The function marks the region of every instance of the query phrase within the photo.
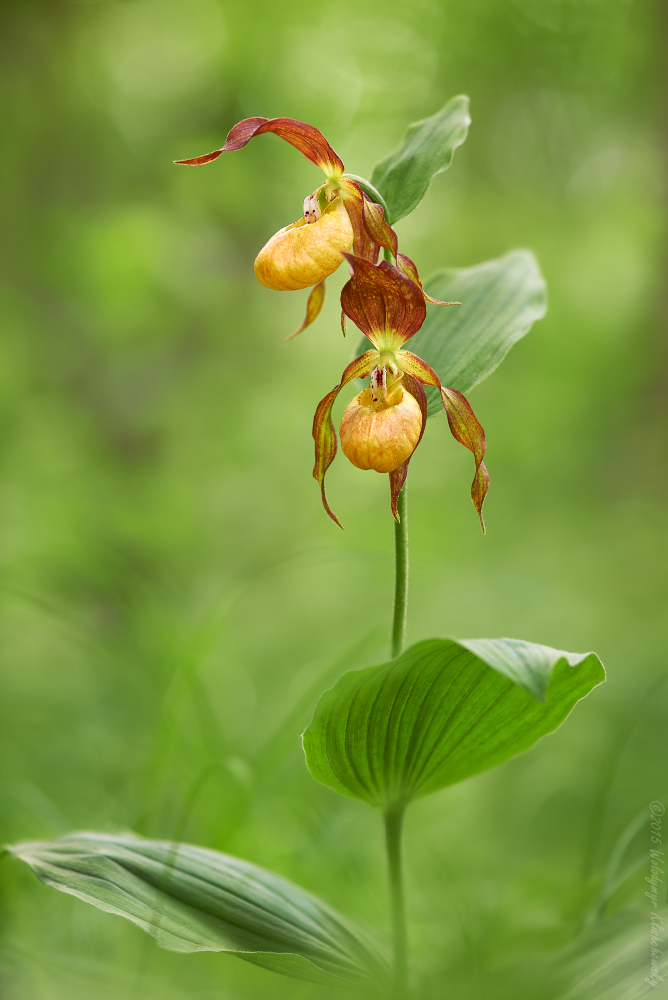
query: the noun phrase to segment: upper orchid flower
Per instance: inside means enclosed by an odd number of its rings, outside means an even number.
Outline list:
[[[324,479],[337,451],[337,441],[331,417],[332,406],[340,390],[353,379],[371,376],[369,387],[356,395],[343,414],[339,430],[344,455],[357,467],[389,473],[392,511],[398,521],[397,500],[406,479],[409,461],[423,434],[427,416],[427,401],[423,384],[439,388],[452,435],[473,453],[477,467],[470,494],[484,530],[482,508],[490,478],[482,460],[486,448],[484,433],[465,397],[458,391],[442,386],[438,376],[428,364],[404,348],[405,342],[417,332],[426,317],[425,299],[420,285],[410,276],[415,271],[411,261],[399,254],[400,269],[385,261],[375,265],[362,258],[346,254],[353,275],[341,294],[342,308],[373,344],[373,348],[354,360],[343,372],[340,383],[320,401],[316,410],[313,428],[315,443],[315,465],[313,473],[321,488],[323,504],[330,517],[341,526],[326,497]]]
[[[344,254],[352,250],[355,255],[375,263],[381,246],[397,257],[397,236],[385,220],[383,208],[369,198],[356,181],[344,175],[344,164],[319,130],[309,124],[288,118],[268,119],[257,117],[244,120],[232,128],[223,147],[205,155],[175,162],[188,165],[201,165],[217,159],[223,152],[239,150],[255,136],[271,131],[293,145],[325,173],[326,182],[305,198],[303,216],[274,235],[257,255],[254,271],[261,284],[279,291],[300,289],[315,286],[309,298],[304,322],[292,337],[316,320],[324,301],[324,280],[340,266]]]

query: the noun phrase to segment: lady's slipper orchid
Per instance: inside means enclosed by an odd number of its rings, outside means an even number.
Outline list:
[[[340,266],[345,253],[352,250],[355,256],[376,263],[381,245],[397,257],[397,236],[385,220],[383,208],[371,200],[356,181],[344,175],[344,165],[322,134],[314,126],[289,118],[266,119],[257,117],[244,120],[232,128],[223,147],[206,155],[174,162],[187,165],[201,165],[217,159],[223,152],[239,150],[255,136],[271,131],[293,145],[324,172],[327,181],[305,199],[303,216],[274,235],[257,255],[254,272],[262,285],[279,291],[294,290],[314,286],[308,301],[305,320],[292,337],[301,332],[317,318],[324,301],[324,280]]]
[[[389,473],[393,516],[398,520],[397,501],[407,475],[409,461],[423,434],[427,416],[426,395],[423,384],[439,388],[452,435],[473,453],[477,467],[470,494],[484,530],[482,507],[490,480],[483,460],[486,444],[483,430],[464,395],[442,385],[437,375],[426,362],[402,347],[419,330],[426,316],[425,298],[420,285],[410,277],[412,262],[404,257],[401,270],[385,261],[376,265],[365,259],[346,253],[353,274],[340,295],[343,309],[375,347],[354,360],[343,372],[340,383],[318,403],[314,419],[315,463],[313,474],[320,486],[325,510],[336,523],[342,526],[327,502],[324,482],[326,472],[336,455],[337,441],[330,413],[339,391],[353,379],[371,376],[369,388],[359,393],[347,407],[339,426],[343,452],[356,467]]]

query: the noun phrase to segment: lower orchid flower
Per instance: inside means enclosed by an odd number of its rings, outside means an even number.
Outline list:
[[[473,453],[476,469],[471,489],[471,497],[484,531],[482,508],[489,484],[489,476],[483,461],[486,444],[483,430],[464,395],[456,390],[442,386],[438,376],[428,364],[402,347],[421,327],[426,317],[425,298],[420,285],[405,272],[411,273],[411,262],[404,258],[401,270],[385,260],[376,265],[363,258],[345,253],[353,275],[341,292],[342,309],[374,346],[347,366],[338,385],[319,402],[314,418],[315,462],[313,474],[320,486],[323,504],[328,515],[342,528],[340,521],[329,505],[325,490],[325,475],[337,452],[337,439],[331,417],[332,407],[341,389],[353,379],[370,376],[370,385],[357,394],[345,410],[339,428],[343,453],[356,467],[389,474],[392,512],[398,522],[397,501],[406,479],[410,459],[423,435],[427,417],[427,401],[424,385],[434,386],[439,390],[452,435]]]
[[[352,250],[355,255],[375,263],[381,246],[397,257],[397,236],[385,220],[383,208],[371,199],[356,180],[344,175],[344,165],[322,134],[314,126],[289,118],[268,119],[257,117],[241,121],[232,128],[223,147],[206,155],[174,162],[187,165],[201,165],[217,159],[222,153],[241,149],[255,136],[268,132],[274,133],[293,145],[324,172],[327,181],[304,199],[303,216],[274,235],[258,253],[255,263],[255,274],[262,285],[279,291],[296,290],[314,286],[308,300],[304,323],[288,339],[300,333],[316,319],[320,312],[325,298],[324,281],[342,264],[342,255]]]

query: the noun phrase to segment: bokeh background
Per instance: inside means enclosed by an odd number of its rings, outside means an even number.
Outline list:
[[[312,476],[312,411],[349,359],[358,338],[340,336],[337,302],[342,273],[330,282],[325,315],[295,342],[280,344],[302,319],[307,293],[271,293],[253,279],[253,256],[274,231],[300,216],[302,199],[320,183],[320,173],[291,147],[269,135],[203,169],[176,168],[171,161],[217,148],[233,123],[246,116],[292,116],[320,126],[351,172],[367,176],[412,120],[433,114],[455,93],[469,93],[473,123],[468,140],[414,214],[397,226],[402,246],[425,275],[439,266],[469,266],[522,245],[535,251],[549,284],[550,311],[471,398],[487,434],[491,486],[483,538],[468,496],[473,461],[450,437],[444,417],[433,418],[410,470],[411,583],[409,637],[509,635],[602,656],[610,679],[530,754],[412,806],[406,833],[413,955],[424,997],[548,997],[560,992],[543,965],[590,923],[625,830],[624,877],[603,910],[604,921],[644,913],[649,801],[668,797],[665,472],[666,370],[666,29],[659,0],[347,0],[331,6],[296,0],[135,0],[131,2],[3,1],[0,10],[2,104],[0,334],[0,840],[46,839],[74,829],[125,829],[212,846],[276,869],[385,934],[387,907],[380,822],[371,810],[315,784],[304,765],[299,739],[320,693],[344,671],[387,658],[392,582],[392,532],[386,477],[359,472],[339,457],[328,476],[330,498],[346,528],[342,533],[325,517]],[[311,998],[335,995],[220,956],[165,954],[134,926],[43,887],[27,869],[5,858],[0,865],[0,991],[7,1000]]]

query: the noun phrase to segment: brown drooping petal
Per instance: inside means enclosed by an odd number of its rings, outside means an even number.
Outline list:
[[[312,289],[307,302],[306,314],[303,322],[297,330],[282,341],[284,343],[294,338],[302,332],[316,320],[321,310],[325,300],[325,281],[323,280]]]
[[[456,439],[473,453],[476,464],[476,471],[471,490],[472,501],[479,516],[483,533],[485,533],[485,526],[482,512],[482,508],[489,486],[489,475],[483,461],[486,445],[484,432],[465,396],[456,390],[441,387],[441,394],[451,433]]]
[[[489,475],[483,461],[486,445],[484,432],[465,396],[458,391],[442,386],[436,373],[420,358],[408,351],[401,351],[398,360],[403,370],[425,384],[432,385],[439,389],[452,436],[473,453],[476,465],[476,470],[471,489],[471,495],[474,506],[479,516],[483,533],[485,529],[482,508],[489,485]]]
[[[398,239],[396,234],[389,224],[385,221],[384,209],[363,193],[364,225],[369,236],[378,244],[391,251],[396,259],[398,251]]]
[[[369,234],[365,225],[363,192],[357,183],[345,177],[338,182],[342,192],[342,197],[352,225],[354,236],[352,250],[354,255],[365,259],[375,264],[378,258],[380,246]]]
[[[398,246],[397,235],[385,220],[383,208],[371,200],[356,182],[348,177],[342,177],[338,181],[353,227],[355,235],[353,246],[353,254],[376,264],[380,247],[386,247],[396,258]]]
[[[427,294],[424,290],[416,266],[412,260],[403,254],[396,254],[397,268],[404,274],[419,285],[422,290],[426,302],[447,306],[452,305],[461,305],[461,302],[436,300]]]
[[[337,438],[331,418],[332,407],[340,389],[354,378],[362,378],[370,374],[379,357],[375,351],[368,351],[348,365],[342,375],[340,383],[320,401],[316,409],[313,426],[313,436],[315,443],[315,463],[312,475],[320,485],[323,505],[328,515],[339,527],[343,527],[327,501],[324,482],[326,472],[334,459],[337,449]]]
[[[353,273],[351,279],[344,287],[341,294],[341,303],[344,311],[376,346],[386,334],[393,335],[397,346],[409,339],[421,327],[426,315],[426,309],[421,289],[392,265],[385,261],[375,265],[361,258],[348,254],[344,254],[351,266]]]
[[[406,481],[409,463],[423,436],[427,420],[427,401],[426,394],[420,381],[405,373],[402,380],[403,387],[417,400],[422,416],[422,426],[418,440],[412,453],[400,467],[389,473],[391,496],[391,509],[396,522],[400,520],[397,507],[398,497]]]
[[[255,136],[268,132],[276,134],[297,148],[312,162],[323,170],[328,177],[340,177],[344,171],[343,163],[319,130],[312,125],[289,118],[268,119],[257,117],[243,120],[234,126],[229,132],[224,146],[205,155],[189,159],[174,161],[178,164],[187,165],[201,165],[217,159],[223,152],[240,150]]]

